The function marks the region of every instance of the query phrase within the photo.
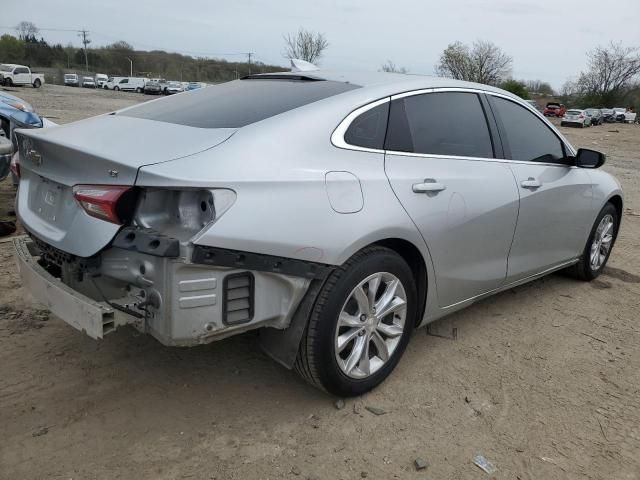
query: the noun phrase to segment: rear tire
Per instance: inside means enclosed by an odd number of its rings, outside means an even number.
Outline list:
[[[114,91],[120,91],[120,89],[117,85],[115,88],[114,86]]]
[[[140,88],[136,88],[136,93],[141,93],[144,91]]]
[[[615,243],[617,236],[619,224],[619,216],[617,211],[613,204],[607,203],[600,212],[595,221],[579,262],[568,269],[568,273],[579,280],[588,281],[592,281],[600,275],[605,267]]]
[[[304,378],[313,385],[332,394],[345,397],[361,395],[382,383],[395,367],[403,353],[416,323],[417,301],[416,285],[410,267],[397,253],[384,247],[374,246],[363,249],[331,273],[318,295],[303,336],[294,368]]]
[[[40,88],[41,86],[41,81],[38,79],[36,79],[33,84],[33,87],[36,88]]]

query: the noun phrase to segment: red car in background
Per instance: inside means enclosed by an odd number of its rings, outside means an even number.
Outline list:
[[[544,116],[559,117],[563,117],[566,112],[566,107],[562,104],[554,102],[549,102],[546,106],[543,112]]]

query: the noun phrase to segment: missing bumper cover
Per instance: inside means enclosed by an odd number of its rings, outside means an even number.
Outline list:
[[[333,269],[329,265],[282,257],[211,247],[195,245],[192,257],[193,263],[217,266],[230,267],[248,270],[276,273],[313,279],[324,279]]]

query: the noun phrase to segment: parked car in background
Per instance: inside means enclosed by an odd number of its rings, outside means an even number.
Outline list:
[[[96,87],[99,88],[104,88],[109,79],[107,75],[99,73],[95,75],[95,79]]]
[[[262,347],[282,364],[294,368],[311,383],[337,396],[360,395],[381,383],[397,365],[415,329],[486,297],[565,268],[586,282],[597,278],[606,266],[622,218],[623,202],[619,182],[600,168],[606,156],[590,149],[575,150],[557,130],[518,97],[495,87],[436,77],[320,71],[306,76],[296,72],[258,75],[139,105],[42,132],[27,130],[17,133],[23,163],[16,212],[28,236],[12,240],[24,288],[57,316],[92,337],[100,338],[126,323],[170,346],[196,346],[259,328]]]
[[[567,110],[561,121],[561,126],[567,126],[572,125],[579,126],[582,128],[591,126],[591,118],[586,114],[585,110],[577,109],[571,109]]]
[[[202,88],[202,85],[198,82],[189,82],[185,90],[188,91],[196,90]]]
[[[566,107],[562,104],[554,102],[548,102],[543,112],[544,115],[550,117],[563,117],[566,112]]]
[[[86,76],[82,78],[82,87],[85,88],[96,88],[96,86],[95,79],[92,77]]]
[[[164,87],[159,81],[155,80],[150,80],[145,84],[144,89],[144,93],[147,94],[162,95],[164,92]]]
[[[601,125],[604,121],[602,113],[600,109],[594,108],[589,108],[585,110],[586,115],[590,117],[591,121],[591,125]]]
[[[116,90],[116,88],[122,79],[127,78],[125,77],[109,77],[107,82],[108,83],[104,84],[103,88],[109,90]]]
[[[31,85],[35,88],[38,88],[45,83],[45,77],[43,73],[32,73],[29,67],[23,65],[11,64],[0,64],[0,84],[7,86],[20,86]]]
[[[613,109],[615,121],[620,123],[624,123],[626,119],[626,115],[625,114],[627,110],[626,108],[622,107],[615,107]]]
[[[9,167],[14,171],[14,184],[17,183],[17,165],[14,154],[17,150],[17,142],[14,132],[16,128],[40,128],[46,125],[52,125],[53,123],[41,117],[37,114],[29,103],[5,91],[0,91],[0,136],[9,140],[14,148],[10,148],[5,144],[2,149],[4,153],[3,159],[0,159],[0,181],[7,175]]]
[[[70,74],[64,74],[64,85],[67,86],[78,87],[80,84],[80,80],[78,75],[76,74],[68,73]]]
[[[630,109],[625,110],[625,122],[628,123],[635,123],[637,120],[637,113]]]
[[[129,91],[134,91],[138,93],[143,93],[146,82],[146,79],[138,77],[127,77],[120,80],[117,85],[114,86],[114,90]]]
[[[183,87],[181,82],[171,81],[170,80],[165,87],[164,92],[166,95],[170,95],[182,92],[184,91]]]
[[[601,110],[603,122],[608,123],[614,123],[615,121],[615,113],[613,109],[607,108],[602,108]]]

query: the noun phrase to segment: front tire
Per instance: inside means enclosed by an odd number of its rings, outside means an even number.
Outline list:
[[[610,255],[617,236],[619,224],[619,216],[617,211],[613,204],[607,203],[596,218],[586,245],[579,262],[568,271],[576,278],[585,281],[592,281],[600,275],[605,267]]]
[[[406,347],[416,322],[417,306],[416,284],[409,266],[397,253],[384,247],[374,246],[360,251],[330,275],[318,295],[302,340],[295,366],[296,370],[311,384],[332,394],[345,397],[361,395],[381,384],[396,366]]]

